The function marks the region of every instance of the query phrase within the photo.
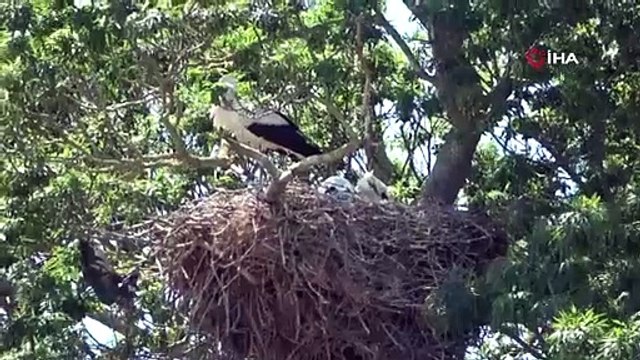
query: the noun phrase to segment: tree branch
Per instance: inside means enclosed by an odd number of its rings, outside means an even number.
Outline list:
[[[310,170],[311,167],[322,164],[330,164],[336,162],[353,153],[362,146],[362,140],[355,140],[348,143],[337,149],[327,153],[313,156],[306,158],[291,166],[277,178],[274,179],[267,189],[266,194],[266,200],[270,202],[275,202],[284,191],[288,182],[292,180],[294,176],[298,176]]]
[[[393,39],[397,44],[418,76],[420,78],[431,82],[436,78],[432,75],[429,75],[422,67],[407,44],[402,38],[402,37],[397,31],[389,22],[380,11],[376,9],[376,22],[378,22]]]
[[[375,153],[373,122],[373,116],[371,106],[371,86],[372,70],[364,54],[363,26],[364,18],[364,14],[359,14],[356,20],[356,49],[356,56],[359,61],[360,69],[364,76],[363,92],[361,109],[364,119],[364,142],[365,152],[367,156],[367,170],[371,169],[373,162],[373,157]]]
[[[194,156],[187,153],[181,155],[176,153],[174,154],[166,154],[155,156],[149,156],[136,159],[131,159],[125,158],[121,159],[103,158],[88,156],[83,159],[90,164],[99,166],[103,170],[114,170],[122,172],[133,172],[146,169],[163,167],[174,168],[188,168],[193,169],[216,168],[227,168],[230,166],[229,159],[214,157],[204,157]]]
[[[226,138],[227,143],[229,144],[229,148],[233,151],[242,156],[244,156],[254,160],[260,164],[267,172],[272,178],[272,179],[276,179],[280,177],[281,173],[274,164],[270,161],[268,157],[262,153],[252,148],[242,144],[232,139]]]
[[[359,136],[354,132],[350,126],[349,122],[345,115],[342,112],[333,102],[328,99],[323,98],[315,94],[310,95],[317,100],[321,104],[325,107],[328,113],[342,123],[345,131],[350,142],[358,140]]]
[[[552,142],[545,137],[542,131],[536,130],[528,130],[522,132],[522,135],[529,137],[535,140],[545,149],[552,155],[555,161],[555,166],[564,170],[575,183],[579,186],[583,186],[584,183],[580,175],[575,171],[571,165],[572,163],[567,157],[562,154]]]
[[[453,204],[471,171],[472,159],[481,136],[496,117],[501,117],[506,110],[504,104],[511,93],[511,63],[509,63],[502,78],[490,93],[464,107],[459,106],[452,102],[448,103],[447,110],[452,128],[445,137],[445,142],[440,149],[432,173],[422,187],[422,197],[420,201],[424,204],[436,199],[447,204]],[[453,91],[447,96],[455,96],[460,94],[461,89],[449,88],[439,95]],[[480,91],[478,82],[474,82],[470,86]],[[476,117],[482,113],[481,119]]]
[[[160,121],[165,127],[170,136],[174,149],[177,153],[182,155],[187,154],[186,146],[183,140],[180,135],[178,130],[169,120],[166,116],[161,116]]]

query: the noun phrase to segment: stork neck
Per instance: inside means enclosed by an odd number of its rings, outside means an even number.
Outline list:
[[[223,107],[231,109],[237,109],[241,106],[235,95],[234,91],[230,89],[222,96],[221,101]]]

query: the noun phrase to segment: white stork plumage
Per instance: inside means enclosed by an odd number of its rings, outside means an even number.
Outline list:
[[[254,113],[244,110],[236,96],[237,80],[227,74],[218,81],[228,89],[221,99],[221,104],[212,107],[210,115],[213,119],[214,127],[225,129],[235,136],[239,142],[262,151],[272,150],[286,153],[301,158],[321,154],[320,149],[308,140],[296,125],[286,116],[280,112],[273,110],[260,110]]]
[[[390,195],[387,186],[381,180],[374,176],[373,171],[367,171],[358,181],[356,187],[356,191],[359,196],[364,199],[370,202],[377,203],[390,200]]]
[[[352,201],[355,195],[355,190],[352,184],[345,178],[341,176],[332,176],[324,180],[321,184],[319,188],[319,192],[327,195],[340,202],[346,203]]]

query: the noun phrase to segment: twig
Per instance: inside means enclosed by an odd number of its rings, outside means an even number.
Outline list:
[[[162,95],[163,113],[160,115],[159,120],[163,125],[166,129],[170,136],[173,147],[175,151],[179,154],[183,156],[187,154],[186,146],[176,126],[169,120],[168,116],[173,110],[174,102],[174,98],[175,94],[172,92],[166,91],[166,89],[162,89]]]
[[[397,43],[401,50],[404,54],[419,78],[429,81],[434,81],[435,77],[427,73],[422,67],[407,44],[402,38],[400,34],[397,31],[389,22],[379,10],[376,10],[376,19],[377,21],[393,39]]]
[[[360,14],[356,20],[356,56],[359,61],[361,70],[364,75],[365,79],[363,86],[362,111],[365,122],[364,126],[365,138],[364,145],[367,158],[367,168],[371,169],[373,165],[373,161],[375,157],[376,149],[374,142],[373,115],[371,110],[371,86],[372,70],[369,63],[365,57],[364,50],[363,29],[364,15]]]
[[[104,169],[126,172],[162,167],[199,169],[208,168],[228,168],[230,164],[228,159],[215,157],[203,157],[193,156],[188,153],[181,155],[177,154],[168,154],[152,159],[146,157],[135,159],[110,159],[94,157],[90,156],[83,159],[90,164],[98,165]]]
[[[114,104],[106,106],[103,110],[107,112],[113,112],[125,108],[143,104],[147,103],[150,99],[149,94],[143,98],[124,102]],[[73,102],[82,108],[86,110],[93,111],[97,111],[101,110],[99,107],[92,103],[83,101],[67,94],[64,94],[65,97]],[[72,89],[67,88],[65,88],[70,91]]]
[[[273,179],[278,179],[281,175],[281,173],[276,167],[269,159],[267,156],[258,151],[254,149],[229,138],[224,138],[228,143],[231,150],[242,156],[244,156],[254,160],[260,164],[267,172]]]
[[[572,163],[565,155],[561,153],[553,143],[545,137],[545,135],[542,131],[534,130],[529,130],[521,133],[523,135],[528,136],[535,140],[546,150],[551,154],[555,161],[555,166],[564,170],[568,174],[572,181],[576,183],[578,186],[582,186],[584,182],[583,181],[579,173],[574,170],[571,165]],[[505,144],[503,148],[507,145]]]
[[[348,138],[350,142],[359,139],[358,135],[352,130],[347,119],[334,103],[327,99],[321,97],[315,94],[310,95],[323,105],[326,109],[328,113],[342,123]]]

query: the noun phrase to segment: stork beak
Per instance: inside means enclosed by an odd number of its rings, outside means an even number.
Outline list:
[[[225,96],[221,96],[220,99],[220,103],[221,107],[228,110],[229,109],[233,109],[233,105],[231,101]]]

